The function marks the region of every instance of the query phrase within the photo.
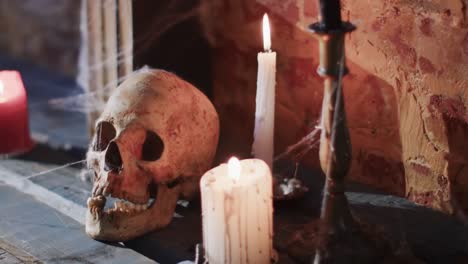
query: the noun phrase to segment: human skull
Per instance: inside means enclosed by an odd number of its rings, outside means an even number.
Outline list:
[[[87,154],[87,166],[94,171],[94,181],[92,195],[88,200],[88,208],[86,216],[86,233],[94,239],[113,241],[125,241],[154,230],[162,228],[170,223],[179,197],[188,198],[198,191],[198,183],[202,174],[209,169],[215,155],[219,132],[219,122],[217,112],[207,97],[193,86],[170,73],[162,70],[144,70],[133,74],[113,92],[102,114],[96,123],[96,133]],[[119,199],[111,209],[105,209],[106,195]]]

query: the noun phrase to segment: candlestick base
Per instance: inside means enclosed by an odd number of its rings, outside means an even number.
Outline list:
[[[332,234],[321,235],[319,229],[319,242],[316,250],[317,254],[315,255],[314,264],[334,263],[338,264],[343,263],[375,263],[385,254],[386,250],[382,250],[387,246],[382,242],[386,240],[370,226],[361,226],[357,225],[353,228],[348,228]],[[325,237],[327,239],[324,241],[320,239]]]
[[[195,256],[195,260],[193,261],[186,261],[178,263],[179,264],[209,264],[209,262],[205,257],[205,251],[202,243],[198,243],[195,247],[196,249]],[[272,264],[277,264],[279,259],[277,251],[273,249],[273,258],[271,261]]]
[[[396,241],[379,227],[357,219],[357,224],[355,229],[343,232],[336,236],[330,236],[333,238],[325,245],[320,245],[321,222],[318,218],[316,221],[312,221],[290,235],[291,239],[287,241],[287,246],[284,248],[277,248],[282,252],[286,252],[291,259],[298,263],[325,263],[340,264],[344,263],[349,264],[360,263],[421,263],[421,261],[414,256],[409,246],[402,241]],[[317,250],[322,250],[320,262],[314,259]]]

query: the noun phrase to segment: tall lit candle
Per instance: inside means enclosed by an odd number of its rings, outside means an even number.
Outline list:
[[[275,103],[275,84],[276,62],[276,52],[271,52],[271,40],[268,16],[265,14],[263,18],[263,36],[264,52],[258,53],[258,68],[257,83],[256,104],[255,121],[254,140],[252,148],[252,152],[255,158],[263,159],[272,169],[274,150],[274,125]]]
[[[272,244],[273,231],[272,178],[270,169],[266,163],[258,159],[249,159],[240,161],[236,158],[231,158],[227,164],[223,164],[207,172],[202,178],[200,184],[202,203],[203,229],[203,241],[206,259],[210,264],[227,263],[254,263],[263,264],[270,263],[274,256]]]

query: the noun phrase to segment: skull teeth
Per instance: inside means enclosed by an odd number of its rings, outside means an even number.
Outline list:
[[[138,214],[145,211],[151,207],[154,203],[155,199],[151,198],[144,202],[139,202],[131,201],[127,200],[127,197],[123,198],[121,197],[109,198],[111,199],[115,199],[114,206],[110,205],[110,208],[105,207],[107,198],[102,193],[93,197],[90,197],[87,202],[89,210],[94,217],[96,218],[100,217],[101,213],[109,214],[113,214],[118,213],[128,215]]]
[[[113,209],[118,211],[125,212],[137,212],[145,210],[148,208],[148,204],[134,204],[130,202],[126,201],[117,201],[114,203],[114,207]]]
[[[104,209],[106,202],[106,198],[102,195],[91,197],[87,200],[88,207],[90,211],[94,217],[98,217],[102,211],[108,214],[120,213],[127,214],[136,214],[144,211],[151,207],[154,203],[154,199],[150,199],[145,203],[138,204],[125,200],[118,200],[114,202],[114,208]]]

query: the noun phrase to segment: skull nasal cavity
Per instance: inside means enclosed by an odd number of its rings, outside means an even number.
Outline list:
[[[147,161],[153,161],[158,160],[161,156],[163,152],[164,148],[164,144],[162,140],[156,133],[149,131],[147,131],[145,140],[142,147],[142,160]]]
[[[105,155],[105,168],[103,168],[107,171],[120,171],[122,168],[122,160],[119,149],[118,145],[114,142],[110,142],[109,146]]]
[[[106,149],[110,141],[114,139],[116,135],[116,131],[112,124],[108,122],[104,121],[101,122],[100,121],[96,128],[96,141],[94,145],[94,150],[98,151],[102,151]]]

